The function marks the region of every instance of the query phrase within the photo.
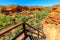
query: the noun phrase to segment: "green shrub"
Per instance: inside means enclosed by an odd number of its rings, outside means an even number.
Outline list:
[[[12,24],[12,23],[11,21],[12,17],[8,15],[7,16],[4,14],[0,14],[0,30],[7,27],[8,26]]]
[[[28,17],[27,17],[23,15],[16,17],[15,22],[17,23],[25,21],[25,22],[28,21]]]
[[[41,20],[44,19],[47,14],[48,14],[49,10],[47,9],[43,9],[45,10],[39,11],[38,10],[34,12],[34,17]]]

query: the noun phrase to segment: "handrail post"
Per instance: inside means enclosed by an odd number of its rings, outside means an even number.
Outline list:
[[[25,22],[22,23],[23,29],[25,36],[27,35],[26,32],[26,27]]]
[[[39,30],[38,32],[38,39],[39,37]],[[39,28],[38,27],[38,29],[39,29]]]

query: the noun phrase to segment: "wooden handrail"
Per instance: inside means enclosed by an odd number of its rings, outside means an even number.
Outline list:
[[[39,34],[38,33],[32,32],[26,29],[26,31],[37,35]],[[43,35],[38,35],[40,36],[41,36]]]
[[[19,23],[15,25],[9,27],[0,31],[0,36],[1,36],[6,33],[16,28],[21,25],[23,25],[23,30],[27,28],[26,27],[25,25],[26,25],[35,30],[41,33],[43,33],[38,30],[34,28],[30,25],[24,22],[20,22],[22,23]],[[24,33],[27,31],[28,32],[30,32],[29,30],[25,30]],[[30,33],[32,33],[39,35],[37,33],[32,32]]]
[[[0,31],[0,36],[12,30],[13,29],[14,29],[21,25],[23,22],[21,23],[19,23],[15,25],[9,27]]]
[[[37,29],[26,23],[25,24],[27,25],[31,28],[41,33],[43,33]]]

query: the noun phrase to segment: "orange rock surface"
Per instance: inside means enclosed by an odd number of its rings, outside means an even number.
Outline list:
[[[60,40],[60,10],[59,9],[55,9],[55,10],[50,12],[46,17],[46,18],[42,20],[41,24],[43,25],[43,29],[46,36],[46,40]],[[51,24],[49,26],[49,23],[53,23]]]
[[[49,23],[50,22],[56,24],[60,24],[60,12],[56,11],[52,11],[54,12],[50,12],[46,17],[44,20],[44,22],[42,20],[42,24],[45,22],[45,23]]]

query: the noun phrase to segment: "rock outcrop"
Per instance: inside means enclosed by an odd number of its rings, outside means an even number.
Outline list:
[[[7,11],[13,11],[18,12],[26,10],[31,10],[29,11],[38,10],[43,10],[43,7],[37,6],[22,6],[11,4],[13,5],[7,6],[0,6],[0,10],[2,10],[6,9],[4,10]],[[3,9],[3,8],[4,8],[4,9]]]
[[[5,6],[0,6],[0,12],[6,14],[6,15],[10,15],[15,16],[15,12],[20,13],[20,12],[27,15],[31,13],[26,11],[32,11],[39,10],[40,11],[44,9],[44,7],[38,6],[23,6],[17,5],[11,4],[13,5]],[[24,11],[25,11],[25,12],[24,13]]]
[[[46,18],[42,20],[41,24],[43,25],[43,29],[46,36],[46,40],[60,40],[60,8],[59,8],[56,6],[57,9],[56,9],[52,11],[48,14],[47,14]],[[54,9],[53,7],[52,9]]]
[[[52,10],[50,11],[55,11],[56,9],[60,9],[60,4],[56,4],[58,5],[55,5],[48,7]]]

